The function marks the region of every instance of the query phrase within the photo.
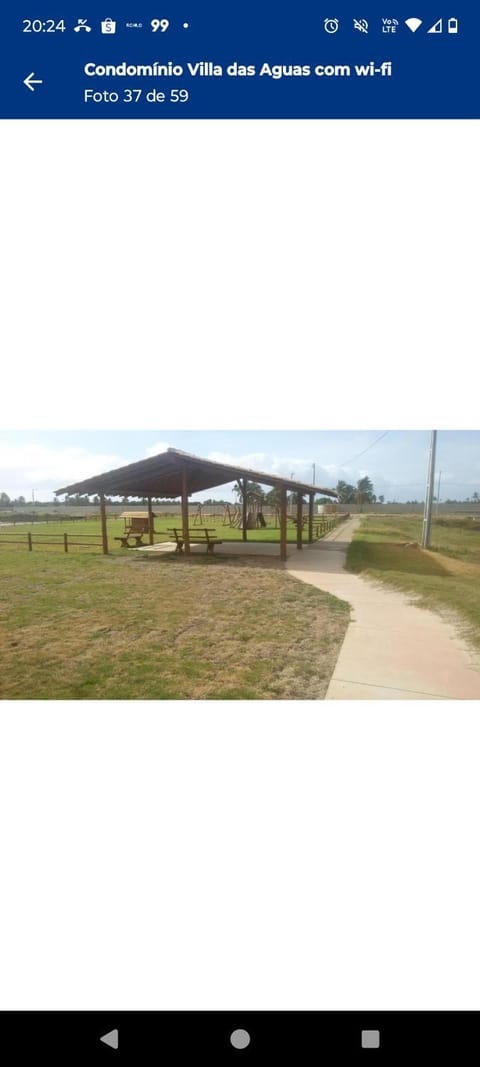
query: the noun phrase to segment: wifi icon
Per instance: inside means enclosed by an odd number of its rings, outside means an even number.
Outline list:
[[[408,18],[406,22],[407,27],[414,33],[419,29],[423,22],[423,20],[416,18]]]

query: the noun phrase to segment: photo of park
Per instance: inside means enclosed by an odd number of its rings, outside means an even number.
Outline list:
[[[479,699],[480,688],[480,431],[374,431],[176,432],[164,441],[157,432],[125,431],[116,435],[117,454],[104,448],[114,433],[3,434],[5,488],[0,487],[0,695],[3,700],[406,700]]]

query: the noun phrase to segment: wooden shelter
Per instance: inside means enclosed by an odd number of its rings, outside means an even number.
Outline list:
[[[297,548],[302,549],[303,497],[308,497],[308,526],[309,542],[313,541],[314,498],[316,494],[336,498],[336,492],[276,475],[252,470],[202,458],[170,447],[166,452],[90,478],[57,490],[55,495],[72,494],[94,494],[99,496],[102,528],[103,552],[108,555],[108,546],[105,495],[147,499],[150,543],[153,544],[153,499],[181,499],[182,525],[185,555],[190,553],[188,501],[190,495],[235,481],[243,482],[243,508],[242,539],[247,541],[247,481],[254,481],[280,490],[280,556],[283,561],[287,558],[287,493],[297,493]]]

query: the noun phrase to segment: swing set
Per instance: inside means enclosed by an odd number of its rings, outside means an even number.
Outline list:
[[[197,509],[193,517],[192,525],[195,526],[199,525],[203,527],[205,525],[204,520],[202,503],[197,503]]]
[[[222,525],[240,529],[243,528],[243,507],[239,504],[231,505],[227,503],[224,507],[223,520]],[[267,528],[267,523],[258,502],[253,501],[251,504],[247,514],[246,529],[252,529]]]
[[[240,528],[242,521],[242,508],[237,504],[232,506],[227,503],[224,508],[222,525],[232,528]]]

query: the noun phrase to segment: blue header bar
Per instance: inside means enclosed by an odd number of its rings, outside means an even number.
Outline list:
[[[441,0],[436,8],[392,3],[327,3],[305,0],[288,3],[274,0],[160,0],[145,6],[118,0],[74,4],[74,14],[57,4],[29,1],[28,6],[6,14],[2,21],[2,118],[146,119],[287,118],[480,118],[479,62],[480,10]]]

